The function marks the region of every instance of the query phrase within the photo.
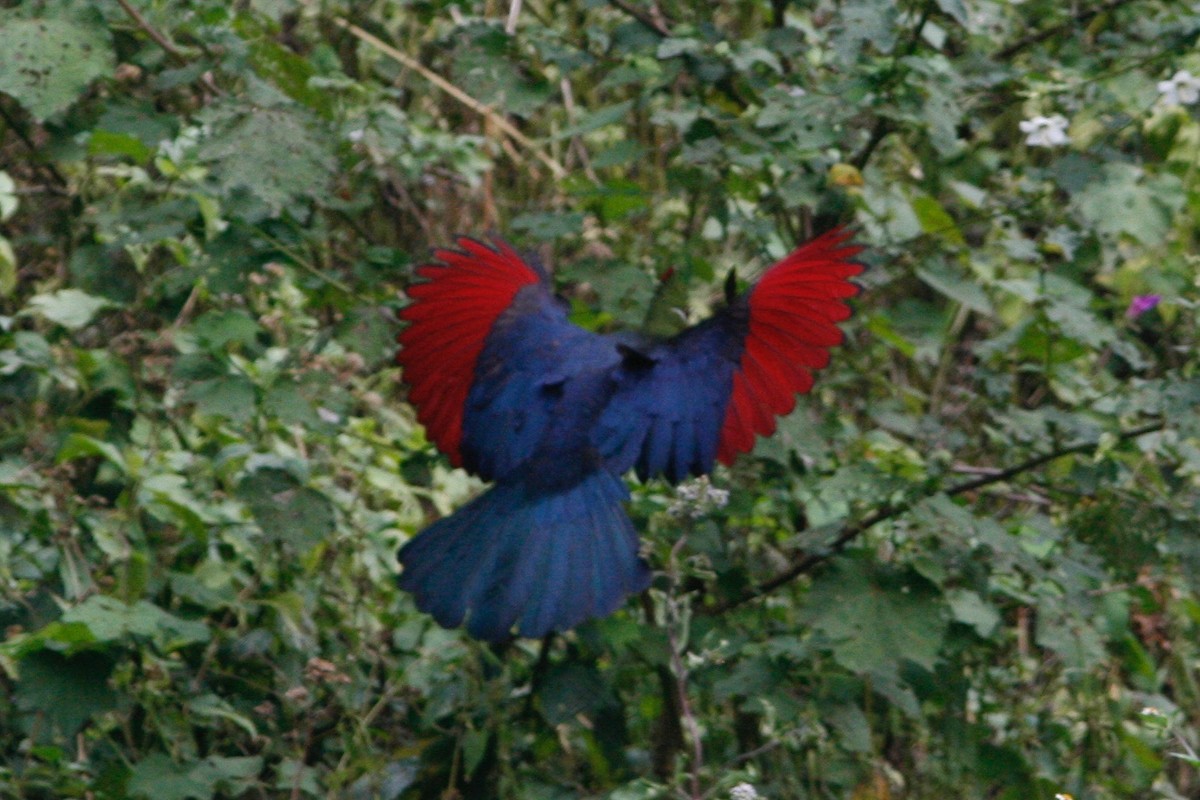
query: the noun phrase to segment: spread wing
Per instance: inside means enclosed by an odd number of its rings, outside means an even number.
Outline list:
[[[408,324],[396,339],[401,346],[396,358],[409,389],[408,397],[429,437],[456,466],[462,466],[463,425],[468,395],[474,381],[475,368],[488,335],[500,314],[510,307],[517,293],[524,287],[540,283],[540,276],[505,245],[494,249],[468,238],[457,240],[458,250],[442,249],[434,252],[435,262],[418,267],[415,273],[425,281],[409,287],[407,293],[412,302],[400,311],[399,317]]]
[[[493,248],[468,238],[459,238],[456,250],[436,250],[436,262],[419,267],[416,274],[425,280],[407,290],[412,302],[399,313],[408,326],[397,336],[401,347],[396,359],[410,388],[409,398],[429,436],[455,466],[461,466],[489,481],[504,476],[531,456],[552,422],[566,382],[583,370],[606,369],[620,359],[613,343],[568,322],[566,308],[554,298],[542,273],[525,263],[508,245],[498,241]]]
[[[755,435],[770,435],[777,416],[791,412],[797,395],[812,388],[812,371],[828,364],[829,348],[843,341],[837,324],[851,314],[845,300],[859,291],[850,279],[864,268],[853,259],[862,249],[849,243],[850,234],[839,229],[809,242],[766,271],[749,291],[713,317],[663,342],[594,334],[569,323],[565,308],[553,297],[545,277],[502,242],[493,247],[463,237],[457,250],[435,250],[436,262],[417,268],[424,281],[408,289],[412,302],[399,313],[408,325],[400,334],[398,360],[410,389],[409,397],[430,437],[454,463],[490,480],[505,476],[529,459],[557,419],[562,430],[564,386],[587,373],[587,393],[575,393],[574,401],[601,404],[593,413],[576,406],[570,418],[593,426],[591,441],[614,472],[635,468],[643,478],[660,474],[675,482],[711,471],[716,460],[726,463],[753,447]],[[608,375],[608,384],[596,383],[595,375]]]
[[[673,482],[712,471],[715,459],[729,465],[738,453],[752,449],[756,435],[768,436],[775,431],[776,417],[794,409],[796,395],[811,390],[814,370],[827,366],[830,347],[841,343],[844,336],[836,324],[851,315],[845,300],[859,292],[852,280],[864,267],[853,260],[862,249],[848,242],[852,234],[840,228],[806,243],[766,271],[750,290],[716,315],[666,341],[643,348],[639,358],[625,358],[616,371],[618,388],[599,420],[594,440],[614,471],[635,468],[642,479],[660,474]]]

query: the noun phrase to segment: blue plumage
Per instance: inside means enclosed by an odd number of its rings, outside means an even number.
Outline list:
[[[409,290],[414,300],[400,315],[411,324],[400,335],[399,357],[420,420],[452,461],[496,484],[454,514],[434,523],[400,549],[400,586],[413,594],[417,605],[445,627],[464,626],[475,637],[496,642],[516,634],[536,638],[613,612],[629,594],[645,590],[651,573],[638,553],[638,538],[622,506],[628,495],[620,477],[632,468],[643,479],[661,476],[674,483],[704,473],[752,446],[755,433],[769,433],[774,415],[790,409],[793,396],[811,385],[810,372],[841,335],[834,323],[849,314],[841,299],[855,293],[848,279],[862,268],[849,260],[859,249],[844,245],[845,234],[830,234],[805,245],[767,272],[756,288],[707,320],[665,341],[625,334],[597,335],[569,323],[565,306],[551,293],[546,274],[525,264],[506,244],[494,249],[463,238],[457,251],[437,251],[439,262],[417,270],[427,281]]]
[[[446,628],[464,624],[471,636],[492,641],[508,638],[514,627],[521,636],[540,637],[553,630],[566,630],[589,618],[611,614],[628,594],[643,591],[650,581],[650,571],[638,555],[638,538],[622,506],[628,495],[619,479],[597,462],[587,469],[579,462],[564,464],[534,462],[527,469],[501,481],[456,513],[433,524],[401,549],[400,587],[413,593],[419,607]]]

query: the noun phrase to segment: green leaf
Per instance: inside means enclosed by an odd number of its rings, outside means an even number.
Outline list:
[[[43,120],[71,106],[94,79],[111,73],[114,68],[114,59],[107,31],[99,27],[87,26],[63,19],[24,19],[19,17],[20,9],[0,12],[0,29],[3,33],[3,56],[0,60],[0,90],[14,97],[37,120]]]
[[[843,666],[857,673],[897,671],[901,661],[909,660],[931,671],[937,661],[946,625],[942,606],[930,584],[912,572],[872,564],[864,559],[839,558],[814,581],[805,614],[810,624],[829,638],[834,656]]]
[[[208,626],[198,620],[186,620],[173,615],[148,601],[142,600],[129,604],[105,595],[94,595],[64,613],[61,621],[65,623],[78,623],[86,626],[100,644],[121,641],[130,636],[153,639],[166,651],[188,645],[208,641],[210,634]]]
[[[1001,618],[995,607],[985,601],[978,593],[963,589],[956,589],[947,593],[947,601],[954,620],[973,627],[978,635],[985,638],[991,636],[1000,622]]]
[[[1183,185],[1179,178],[1167,173],[1149,176],[1140,167],[1123,163],[1110,163],[1102,166],[1097,179],[1091,182],[1073,199],[1075,208],[1086,224],[1100,233],[1115,236],[1125,235],[1146,244],[1157,244],[1165,238],[1175,213],[1183,206],[1186,198]]]
[[[461,742],[465,775],[472,776],[486,754],[490,735],[487,731],[479,730],[468,730],[463,736]]]
[[[942,263],[928,263],[916,270],[917,277],[942,294],[981,314],[991,316],[995,314],[990,298],[976,280]]]
[[[577,123],[565,128],[556,135],[554,139],[566,139],[596,130],[603,127],[627,122],[628,117],[634,106],[634,101],[630,100],[597,109],[581,116]]]
[[[17,265],[16,256],[11,244],[7,238],[0,236],[0,297],[6,297],[11,295],[17,284]]]
[[[1046,613],[1039,616],[1037,631],[1037,644],[1054,651],[1068,667],[1080,670],[1092,669],[1103,661],[1106,655],[1105,643],[1097,629],[1086,620],[1070,615],[1059,613]]]
[[[214,353],[226,350],[230,344],[236,344],[243,348],[253,347],[257,342],[257,338],[262,330],[258,322],[247,313],[237,310],[214,310],[205,313],[196,319],[186,330],[189,335],[195,338],[196,342],[205,349]]]
[[[966,27],[969,21],[969,13],[963,0],[936,0],[936,4],[941,11],[951,17],[960,25]]]
[[[532,212],[522,214],[514,218],[511,224],[514,230],[522,231],[533,238],[540,240],[547,241],[576,234],[583,228],[584,215],[578,212],[558,213],[540,213]]]
[[[17,193],[15,183],[10,175],[6,172],[0,170],[0,222],[8,220],[15,212],[19,205],[19,196]]]
[[[26,727],[40,729],[42,741],[49,741],[53,735],[70,738],[92,717],[116,707],[117,696],[107,682],[115,663],[103,653],[85,652],[70,656],[47,650],[39,650],[20,660],[20,676],[16,684],[15,698],[17,707],[28,715],[32,715],[42,721],[29,720]]]
[[[99,456],[107,460],[123,472],[127,471],[127,466],[121,450],[114,444],[80,433],[72,433],[65,439],[56,456],[56,463],[61,463],[75,459]]]
[[[601,674],[594,666],[575,662],[553,666],[547,673],[538,691],[541,712],[550,725],[555,726],[574,721],[579,714],[593,715],[605,706],[614,705],[615,699],[611,690]]]
[[[335,168],[330,140],[311,116],[298,107],[280,106],[258,107],[240,105],[228,100],[220,109],[211,115],[212,132],[201,145],[198,155],[201,161],[208,164],[221,189],[227,194],[239,189],[247,191],[259,199],[275,214],[296,198],[324,199]]]
[[[40,294],[30,298],[22,313],[40,315],[53,322],[71,330],[81,328],[89,323],[101,309],[115,305],[110,301],[104,298],[91,295],[77,289],[63,289],[50,294]]]
[[[128,792],[132,797],[150,800],[211,800],[217,790],[227,787],[234,796],[251,787],[250,783],[262,771],[263,761],[259,756],[239,757],[212,757],[195,761],[177,763],[164,753],[156,752],[139,761],[134,767],[128,786]]]
[[[206,416],[223,417],[235,422],[246,422],[253,418],[256,411],[256,393],[254,385],[246,378],[241,376],[229,376],[198,381],[188,387],[183,396],[185,401],[195,403],[197,413]]]
[[[332,535],[336,526],[336,518],[332,504],[326,496],[317,490],[303,486],[286,471],[274,468],[262,468],[250,474],[238,486],[238,494],[248,505],[265,534],[273,540],[289,543],[301,551],[309,549]]]
[[[595,169],[604,169],[610,167],[623,166],[639,160],[647,151],[645,147],[633,141],[623,140],[613,144],[606,149],[598,153],[592,160],[592,164]]]
[[[954,220],[942,205],[935,199],[927,195],[919,195],[912,199],[912,206],[923,231],[938,236],[955,245],[965,245],[965,241],[960,230]]]

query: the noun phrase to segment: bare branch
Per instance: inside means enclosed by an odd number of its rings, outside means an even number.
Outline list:
[[[464,105],[487,119],[497,128],[548,167],[555,177],[560,179],[568,175],[565,167],[538,147],[535,143],[509,122],[503,115],[472,97],[465,92],[412,57],[389,45],[365,30],[341,18],[336,18],[334,22],[362,41],[414,71]]]
[[[708,614],[719,614],[762,596],[792,581],[841,552],[853,541],[877,524],[904,514],[921,501],[941,493],[951,497],[963,494],[994,484],[1004,482],[1064,456],[1093,450],[1100,445],[1095,440],[1065,447],[1034,457],[1008,468],[998,470],[958,484],[945,490],[935,487],[922,490],[915,497],[892,504],[884,504],[857,521],[847,524],[835,538],[824,549],[804,553],[787,568],[771,578],[733,598],[701,612]],[[1159,421],[1118,433],[1116,439],[1122,441],[1162,430],[1166,422]]]
[[[116,0],[122,9],[130,16],[138,27],[178,63],[186,63],[188,59],[185,53],[168,37],[156,28],[127,0]],[[224,93],[215,82],[211,74],[206,72],[200,78],[201,82],[208,91],[215,95],[220,95]]]
[[[663,16],[661,11],[656,5],[652,4],[651,11],[644,11],[626,0],[609,0],[611,5],[617,8],[652,30],[664,37],[672,36],[672,31]]]
[[[1007,60],[1026,48],[1051,38],[1063,32],[1078,29],[1084,25],[1094,17],[1135,1],[1133,0],[1110,0],[1093,7],[1083,9],[1064,22],[1039,31],[1033,32],[1004,47],[994,55],[993,59],[1003,61]]]

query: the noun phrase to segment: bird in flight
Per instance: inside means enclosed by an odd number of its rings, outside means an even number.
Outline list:
[[[639,539],[622,505],[629,495],[621,477],[631,469],[643,480],[658,476],[673,483],[712,472],[717,461],[727,464],[775,430],[775,417],[789,413],[844,336],[836,324],[851,315],[846,300],[859,292],[851,279],[863,270],[849,232],[837,228],[802,245],[770,268],[741,296],[727,283],[727,304],[708,318],[666,339],[630,333],[598,334],[569,322],[567,305],[554,294],[549,276],[502,241],[489,245],[464,237],[415,271],[422,281],[409,288],[397,358],[419,421],[450,462],[494,484],[458,511],[433,523],[400,548],[400,586],[443,627],[464,626],[473,637],[500,642],[515,636],[541,637],[614,612],[627,596],[647,588],[652,574],[639,553]]]

